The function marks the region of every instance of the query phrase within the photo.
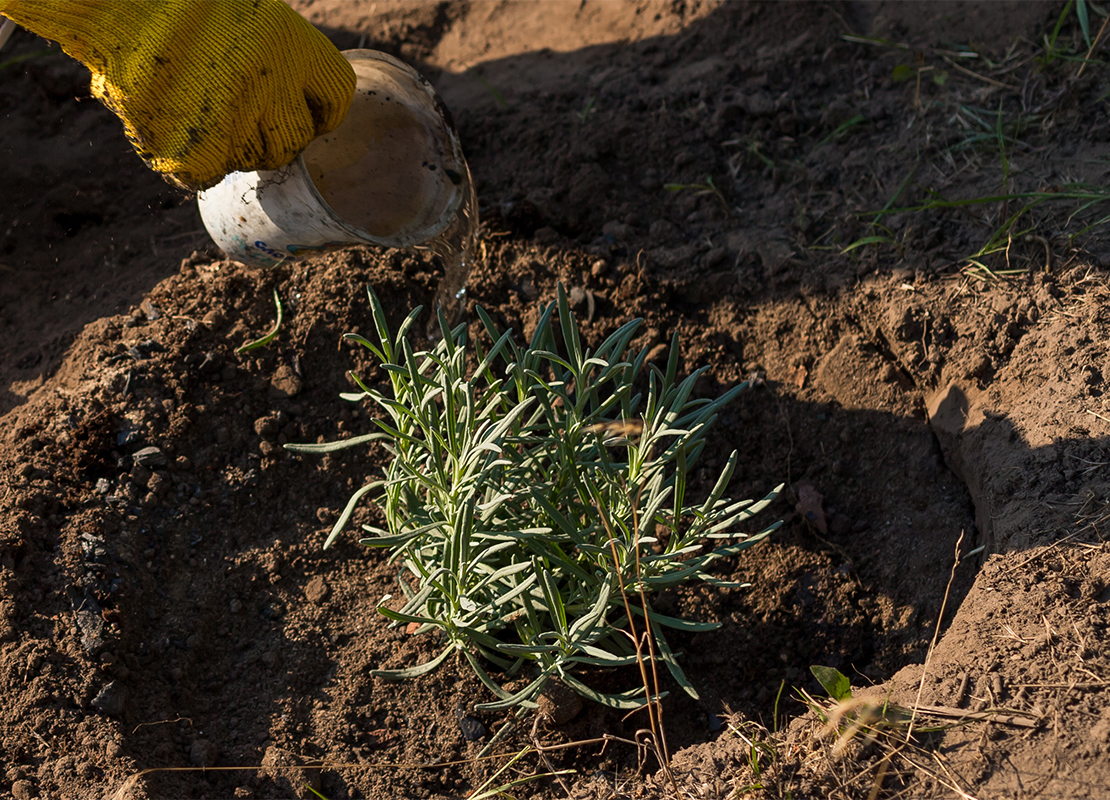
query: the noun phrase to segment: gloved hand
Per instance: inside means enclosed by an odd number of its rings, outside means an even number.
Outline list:
[[[83,62],[92,72],[91,92],[122,119],[128,139],[149,166],[180,187],[197,190],[215,185],[227,172],[274,169],[289,163],[312,139],[337,127],[345,117],[357,82],[350,64],[319,31],[279,0],[0,0],[0,13],[45,38],[56,40],[66,53]]]

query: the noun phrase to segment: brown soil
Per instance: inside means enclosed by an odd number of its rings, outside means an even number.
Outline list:
[[[667,599],[676,615],[722,622],[720,631],[677,638],[686,671],[703,696],[693,703],[671,684],[664,715],[676,782],[684,796],[866,796],[871,790],[915,796],[1046,797],[1110,795],[1110,558],[1101,533],[1110,518],[1110,248],[1103,243],[1105,207],[1066,197],[1068,184],[1104,184],[1110,152],[1105,68],[1042,56],[1063,4],[753,4],[705,2],[385,3],[306,0],[292,3],[343,48],[368,45],[401,56],[429,75],[453,110],[479,187],[485,250],[468,292],[502,324],[525,332],[560,281],[593,293],[592,342],[634,316],[647,321],[638,346],[656,346],[680,332],[684,370],[709,365],[704,396],[753,375],[760,380],[723,414],[696,476],[701,492],[734,448],[745,456],[729,492],[750,498],[787,483],[773,510],[787,525],[730,567],[750,590],[691,589]],[[472,711],[490,696],[463,664],[450,661],[428,677],[394,684],[368,676],[371,669],[419,664],[435,645],[389,626],[374,607],[395,585],[393,568],[348,537],[326,553],[320,545],[350,494],[384,463],[375,449],[324,458],[290,456],[280,445],[367,431],[366,412],[341,400],[347,369],[382,378],[340,335],[371,326],[365,287],[372,284],[395,321],[434,296],[438,266],[426,254],[356,248],[266,272],[225,261],[207,241],[193,200],[167,187],[131,154],[114,117],[88,97],[86,71],[54,50],[1,68],[0,276],[0,745],[3,789],[17,798],[109,796],[140,770],[178,766],[235,768],[150,773],[126,785],[126,797],[291,797],[310,783],[328,798],[464,797],[492,768],[472,760],[510,717]],[[809,666],[833,665],[876,696],[970,710],[1006,707],[1032,724],[976,721],[916,740],[917,767],[864,749],[833,760],[794,689],[820,694]],[[625,743],[573,747],[518,763],[519,775],[573,767],[565,785],[543,779],[514,791],[536,797],[672,796],[676,787]],[[893,214],[867,225],[879,209],[1038,190],[1060,194],[1023,215],[1000,252],[969,262],[1022,200]],[[633,739],[645,720],[590,706],[568,723],[536,730],[544,745],[610,735]],[[286,300],[286,320],[272,345],[238,356],[234,348],[271,327],[273,288]],[[771,729],[761,778],[753,774],[743,731],[755,720]],[[0,60],[41,51],[45,43],[19,31]],[[531,741],[528,719],[493,748],[513,753]],[[1058,42],[1084,52],[1073,14]],[[636,685],[632,672],[600,677],[620,689]],[[907,46],[848,41],[849,32]],[[944,635],[923,668],[937,624]]]

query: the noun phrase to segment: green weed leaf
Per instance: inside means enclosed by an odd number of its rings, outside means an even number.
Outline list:
[[[906,64],[900,64],[895,66],[892,72],[892,79],[896,82],[905,82],[914,79],[917,73],[916,69]]]
[[[236,349],[235,353],[239,354],[263,347],[267,345],[275,339],[281,327],[283,320],[283,307],[280,298],[276,289],[273,289],[273,296],[276,308],[276,320],[270,332],[261,338],[248,342]]]
[[[825,666],[814,665],[809,668],[814,676],[832,699],[838,702],[852,698],[850,682],[847,677],[834,668]]]

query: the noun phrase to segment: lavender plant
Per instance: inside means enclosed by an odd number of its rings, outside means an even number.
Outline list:
[[[423,675],[457,652],[497,698],[482,709],[530,706],[547,681],[556,676],[583,696],[607,705],[630,709],[651,700],[644,685],[616,695],[595,690],[582,681],[581,668],[643,664],[644,651],[662,662],[686,693],[698,697],[666,638],[666,630],[709,631],[718,625],[661,615],[649,603],[652,593],[697,579],[721,587],[745,586],[712,575],[714,563],[736,555],[766,538],[779,523],[749,534],[740,527],[775,498],[781,486],[760,501],[727,499],[725,493],[739,457],[733,452],[707,498],[691,503],[687,495],[688,477],[719,411],[748,386],[745,382],[710,400],[692,395],[702,368],[679,381],[677,336],[664,370],[645,362],[646,351],[629,352],[640,319],[621,326],[592,351],[582,346],[576,321],[561,285],[556,302],[546,308],[527,347],[520,347],[480,309],[476,310],[491,344],[468,342],[465,324],[451,330],[441,316],[442,337],[431,349],[415,351],[407,335],[421,310],[416,308],[393,334],[377,297],[369,291],[377,337],[345,336],[371,351],[388,375],[388,386],[375,388],[354,377],[361,391],[342,395],[351,402],[375,404],[386,413],[373,433],[333,443],[286,445],[301,453],[327,453],[376,441],[392,455],[384,477],[356,491],[324,544],[327,548],[346,527],[356,506],[370,495],[383,509],[386,529],[363,525],[362,545],[389,549],[405,601],[397,611],[383,602],[378,611],[395,622],[442,632],[444,649],[429,662],[408,669],[376,671],[377,676],[403,678]],[[510,692],[495,679],[488,666],[495,666],[506,683],[527,673],[525,686]],[[646,371],[646,396],[633,388]],[[648,649],[637,645],[644,631],[651,639]]]

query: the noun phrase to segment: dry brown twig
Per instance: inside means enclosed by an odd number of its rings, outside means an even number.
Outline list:
[[[670,759],[662,723],[662,707],[659,701],[660,687],[654,641],[650,626],[647,600],[641,582],[639,590],[642,606],[648,650],[653,678],[649,681],[643,654],[643,640],[637,633],[633,614],[622,580],[617,580],[629,625],[628,634],[636,651],[637,661],[645,691],[646,706],[649,716],[650,734],[656,756],[662,770],[678,797],[682,793],[670,768]],[[609,538],[609,544],[615,569],[620,576],[620,561],[609,520],[600,503],[595,501],[595,505]],[[634,541],[639,542],[639,521],[633,505],[633,521]],[[637,581],[640,576],[640,549],[638,545],[635,549],[635,566]]]
[[[910,720],[906,732],[906,742],[911,741],[914,723],[920,703],[929,666],[938,641],[952,586],[954,582],[956,571],[961,561],[961,550],[965,533],[962,529],[955,545],[954,561],[944,593],[933,636],[927,652]]]

